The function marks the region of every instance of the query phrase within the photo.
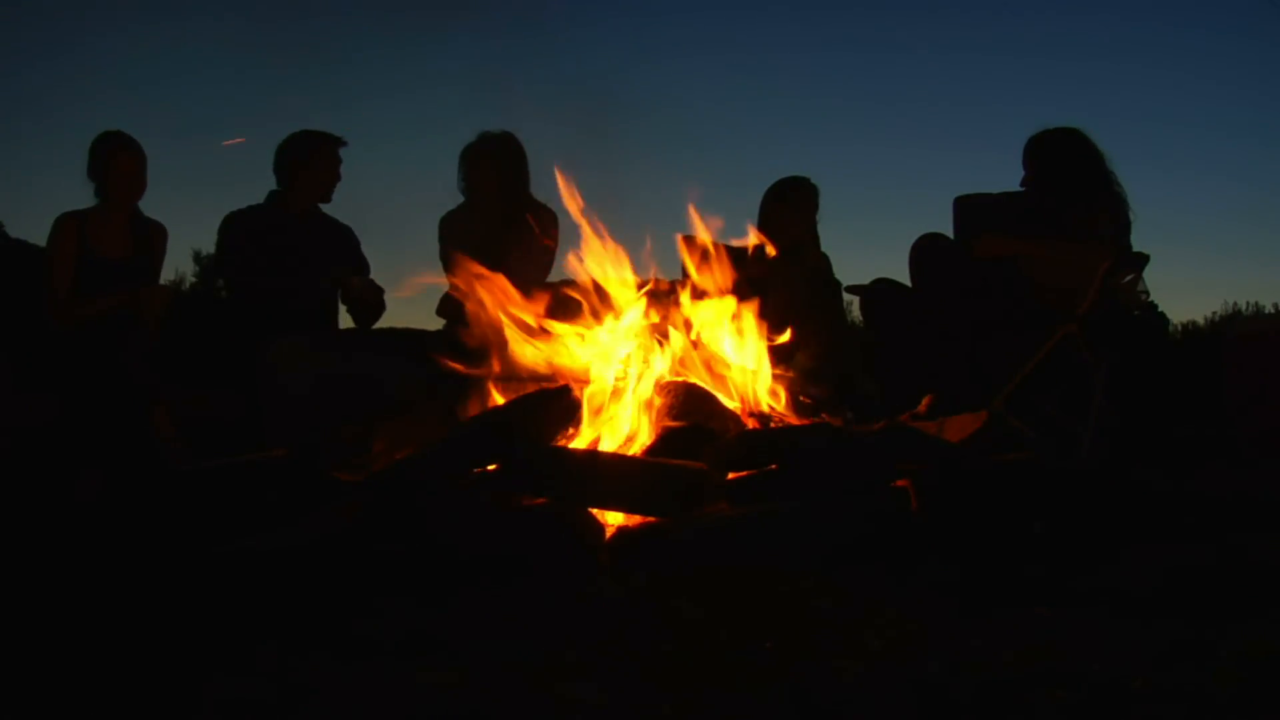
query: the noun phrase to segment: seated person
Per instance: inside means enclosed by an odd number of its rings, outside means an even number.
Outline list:
[[[55,219],[46,244],[50,313],[63,343],[60,357],[52,358],[68,401],[69,433],[98,445],[84,457],[110,457],[130,465],[147,456],[150,441],[169,432],[160,378],[164,370],[154,357],[155,332],[167,306],[169,290],[159,282],[169,240],[165,225],[144,213],[140,206],[148,187],[148,157],[140,141],[120,130],[108,130],[95,137],[89,148],[86,175],[93,184],[95,203],[87,208],[65,212]],[[145,429],[146,433],[133,434],[134,429]]]
[[[759,207],[756,227],[777,252],[771,257],[762,257],[762,253],[750,253],[753,260],[744,266],[735,293],[744,298],[760,298],[760,311],[772,335],[779,335],[791,328],[791,340],[770,348],[775,364],[789,368],[796,376],[794,387],[798,394],[820,403],[837,399],[842,391],[841,378],[847,370],[847,344],[849,329],[840,282],[835,276],[830,259],[822,250],[818,231],[819,189],[810,179],[798,175],[777,180],[766,190]]]
[[[480,134],[461,151],[458,163],[458,187],[464,199],[439,220],[438,237],[441,263],[447,275],[455,274],[459,255],[469,258],[489,270],[504,275],[518,291],[527,295],[547,281],[553,269],[558,248],[559,226],[557,213],[532,195],[529,165],[524,147],[515,135],[507,131],[488,131]],[[455,293],[447,292],[437,306],[436,315],[446,321],[446,328],[456,329],[465,325],[467,313]]]
[[[900,376],[913,376],[899,400],[903,403],[945,386],[961,406],[980,405],[990,396],[1029,346],[1035,344],[1051,322],[1044,299],[1055,291],[1078,297],[1083,287],[1041,289],[1025,272],[1019,261],[1041,253],[1109,257],[1130,249],[1130,210],[1125,192],[1098,146],[1081,130],[1066,127],[1049,129],[1033,135],[1024,146],[1022,192],[958,196],[954,208],[955,239],[939,233],[927,233],[912,245],[909,262],[910,286],[882,277],[865,286],[852,286],[849,291],[862,297],[861,310],[869,331],[879,339],[885,368]],[[1087,271],[1074,277],[1077,285],[1093,282]]]
[[[219,227],[214,259],[236,321],[235,326],[245,331],[256,346],[290,336],[322,336],[339,330],[338,302],[345,305],[356,327],[366,329],[375,325],[385,311],[384,291],[370,276],[370,265],[352,228],[324,212],[319,206],[330,203],[341,178],[341,151],[348,143],[337,135],[315,130],[302,130],[289,135],[276,149],[273,165],[277,188],[269,193],[263,202],[228,213]]]

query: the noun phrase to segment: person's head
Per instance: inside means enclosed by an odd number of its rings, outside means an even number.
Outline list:
[[[819,189],[809,178],[801,176],[789,176],[776,181],[765,192],[760,203],[757,218],[757,228],[773,245],[780,254],[801,249],[818,249],[818,237]]]
[[[525,149],[519,139],[508,130],[482,132],[462,149],[458,162],[458,189],[465,199],[484,201],[512,201],[529,195],[531,186],[529,163]]]
[[[147,191],[147,156],[141,144],[130,135],[120,130],[108,130],[97,135],[91,143],[88,153],[86,176],[93,185],[95,198],[101,202],[124,205],[135,205],[141,201]]]
[[[340,136],[320,130],[299,130],[289,135],[277,146],[273,161],[273,170],[277,188],[306,202],[326,204],[332,201],[334,193],[342,178],[341,169],[342,163],[341,150],[348,146],[348,142]]]
[[[1127,195],[1117,176],[1112,170],[1104,153],[1090,137],[1080,129],[1072,127],[1055,127],[1035,133],[1027,141],[1023,149],[1022,164],[1024,173],[1020,186],[1026,190],[1060,197],[1069,200],[1083,200],[1104,198],[1128,207]]]

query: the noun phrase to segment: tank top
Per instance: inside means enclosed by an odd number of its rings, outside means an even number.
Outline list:
[[[78,218],[76,265],[73,278],[73,295],[80,301],[90,301],[122,293],[138,291],[154,283],[153,275],[154,271],[153,260],[146,251],[146,217],[138,210],[130,220],[130,251],[119,258],[104,257],[95,252],[88,239],[88,213],[83,211]],[[128,308],[120,308],[114,312],[101,316],[84,328],[87,334],[98,335],[104,333],[131,332],[141,330],[141,319]]]

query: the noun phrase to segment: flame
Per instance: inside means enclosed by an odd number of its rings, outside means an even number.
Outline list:
[[[575,185],[557,168],[556,179],[563,204],[581,233],[581,244],[564,261],[570,282],[524,296],[505,278],[464,257],[460,258],[450,286],[468,308],[470,322],[463,339],[471,346],[491,348],[489,366],[468,370],[491,378],[481,407],[499,405],[520,394],[550,384],[569,383],[582,400],[581,422],[560,444],[635,455],[641,453],[661,432],[659,384],[677,380],[699,384],[754,427],[766,421],[796,422],[782,378],[771,364],[768,345],[788,341],[790,331],[770,340],[756,300],[741,302],[732,292],[736,275],[726,246],[716,242],[712,227],[691,204],[687,207],[692,234],[676,237],[687,280],[675,282],[638,276],[627,251],[587,209]],[[748,237],[728,244],[775,255],[773,245],[754,228],[748,227]],[[593,509],[610,535],[618,527],[648,519]],[[581,312],[564,312],[566,302]]]
[[[435,285],[443,286],[448,284],[448,278],[436,272],[424,272],[410,277],[403,281],[392,295],[398,298],[405,298],[412,297],[422,292],[426,287]]]

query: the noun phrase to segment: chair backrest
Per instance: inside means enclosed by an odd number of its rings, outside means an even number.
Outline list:
[[[1088,310],[1104,295],[1115,297],[1134,307],[1145,298],[1145,285],[1142,274],[1151,258],[1144,253],[1116,249],[1099,245],[993,235],[984,235],[974,243],[975,255],[980,258],[993,259],[1008,258],[1015,262],[1019,270],[1034,286],[1037,299],[1063,319],[1073,318]]]

